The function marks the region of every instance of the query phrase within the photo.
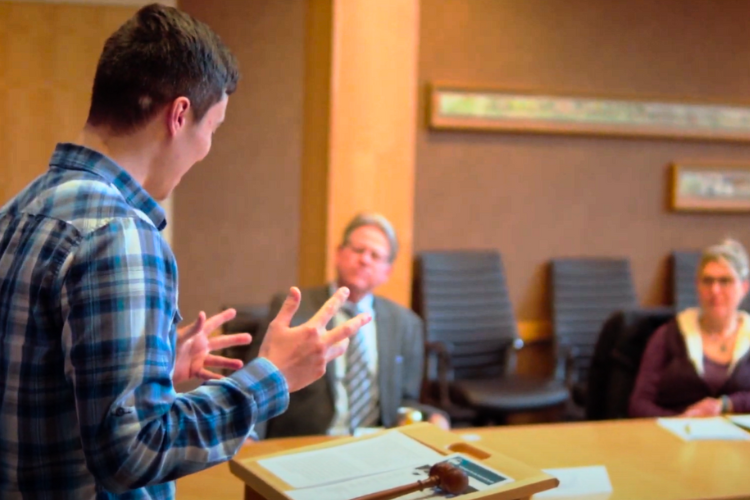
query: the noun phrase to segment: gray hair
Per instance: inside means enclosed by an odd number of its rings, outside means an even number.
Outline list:
[[[700,274],[707,263],[722,261],[728,265],[742,281],[747,280],[750,273],[749,261],[747,252],[742,244],[736,240],[728,238],[720,243],[709,247],[703,251],[698,269]]]
[[[392,224],[383,215],[373,212],[364,212],[356,215],[349,223],[346,227],[343,233],[341,247],[347,244],[352,233],[357,229],[364,226],[373,226],[379,229],[386,237],[389,243],[390,251],[389,262],[392,263],[395,259],[397,255],[399,247],[397,236]]]

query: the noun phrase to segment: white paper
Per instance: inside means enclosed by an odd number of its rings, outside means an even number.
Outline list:
[[[396,469],[410,468],[420,464],[438,462],[444,457],[432,449],[398,432],[388,432],[381,436],[359,440],[344,445],[260,460],[259,464],[294,488],[304,488],[366,476]]]
[[[584,467],[549,469],[543,469],[543,471],[557,478],[561,482],[557,488],[538,493],[532,496],[533,500],[545,498],[571,498],[593,500],[605,499],[612,493],[612,486],[605,466],[588,466]]]
[[[360,437],[372,434],[383,431],[385,429],[382,427],[359,427],[355,429],[354,428],[353,437]]]
[[[750,440],[750,434],[721,417],[710,417],[706,418],[663,418],[657,419],[657,424],[668,430],[682,439],[686,441],[701,440]]]
[[[750,414],[740,414],[738,415],[729,415],[725,417],[736,425],[750,430]]]
[[[428,471],[435,462],[429,462],[416,467],[404,468],[332,484],[310,488],[287,491],[284,493],[293,500],[345,500],[417,482],[428,478]],[[483,491],[501,484],[511,483],[513,479],[460,454],[454,454],[449,456],[441,457],[440,461],[447,461],[466,471],[469,479],[469,486],[463,494],[468,494],[478,491]],[[431,488],[399,497],[399,500],[420,500],[450,498],[462,495],[450,495],[435,488]]]

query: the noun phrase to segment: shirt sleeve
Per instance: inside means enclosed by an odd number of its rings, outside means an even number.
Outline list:
[[[667,333],[667,324],[657,330],[649,341],[641,361],[639,371],[629,403],[629,412],[631,417],[652,417],[673,416],[678,412],[657,405],[658,385],[661,375],[667,363],[666,341]]]
[[[750,391],[739,391],[728,395],[731,401],[732,405],[732,413],[750,413]]]
[[[172,383],[176,342],[177,304],[177,269],[171,251],[153,226],[138,219],[117,219],[85,236],[66,267],[61,294],[65,375],[73,389],[79,422],[82,445],[88,468],[102,486],[115,493],[171,480],[212,466],[233,457],[255,424],[283,412],[288,404],[288,387],[282,374],[267,359],[258,359],[226,378],[208,382],[192,392],[177,394]]]

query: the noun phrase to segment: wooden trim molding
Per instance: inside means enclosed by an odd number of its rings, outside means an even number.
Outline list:
[[[526,343],[530,343],[549,340],[552,338],[553,334],[552,322],[544,320],[533,320],[531,321],[518,321],[518,329],[520,338]]]
[[[141,7],[155,2],[154,1],[146,0],[2,0],[6,2],[27,3],[73,4],[103,5],[116,6],[132,6]],[[177,0],[159,0],[154,3],[162,3],[161,4],[173,7],[177,7]]]

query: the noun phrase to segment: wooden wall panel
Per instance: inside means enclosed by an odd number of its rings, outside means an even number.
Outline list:
[[[7,201],[33,179],[45,171],[54,145],[58,142],[75,140],[85,122],[89,106],[91,88],[97,62],[104,43],[108,36],[137,11],[138,6],[90,5],[76,5],[42,2],[0,2],[0,206]],[[170,199],[163,204],[170,215],[172,203]],[[166,230],[165,237],[171,241],[171,225]]]
[[[750,23],[750,2],[707,2],[700,0],[638,0],[607,2],[596,0],[422,0],[420,35],[420,117],[418,125],[414,238],[414,252],[438,249],[498,248],[503,254],[510,294],[519,322],[531,324],[550,320],[548,261],[556,257],[597,256],[626,256],[631,259],[637,294],[643,305],[658,305],[670,302],[668,255],[674,249],[701,248],[730,235],[750,245],[749,214],[701,214],[675,213],[667,210],[668,165],[671,161],[692,160],[749,162],[750,147],[747,143],[530,134],[436,131],[426,129],[426,86],[431,82],[447,81],[519,89],[536,89],[554,93],[575,92],[587,95],[660,96],[667,100],[684,98],[743,103],[750,102],[750,45],[746,42]],[[535,328],[521,330],[531,335]]]
[[[4,203],[34,178],[45,171],[55,143],[75,139],[85,121],[89,105],[90,90],[98,58],[104,42],[112,32],[136,11],[134,7],[75,5],[36,3],[0,2],[0,203]]]

